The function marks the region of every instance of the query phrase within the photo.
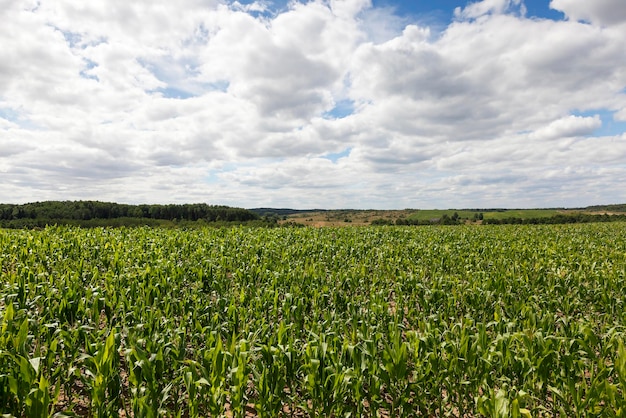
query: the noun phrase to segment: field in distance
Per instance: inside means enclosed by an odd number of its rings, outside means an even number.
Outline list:
[[[568,209],[563,208],[545,209],[416,209],[390,210],[354,210],[350,209],[336,210],[323,210],[315,209],[311,210],[265,209],[266,214],[273,213],[282,217],[282,222],[293,222],[309,226],[360,226],[369,225],[376,220],[384,220],[394,223],[399,219],[436,222],[444,216],[453,217],[457,215],[459,220],[469,223],[480,223],[481,220],[515,218],[523,219],[552,217],[557,215],[598,214],[621,214],[626,213],[626,205],[608,205],[606,206],[592,206],[584,208]]]

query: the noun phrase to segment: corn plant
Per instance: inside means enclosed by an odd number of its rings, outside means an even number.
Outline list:
[[[115,330],[111,330],[103,346],[98,347],[98,351],[92,356],[85,354],[84,361],[86,368],[86,372],[90,378],[91,394],[91,413],[96,417],[100,417],[117,416],[119,408],[121,407],[121,384],[119,374],[119,355],[117,351],[116,336]]]
[[[249,416],[415,416],[562,417],[623,416],[626,410],[626,308],[622,291],[626,285],[626,229],[624,223],[541,226],[374,227],[263,229],[239,227],[215,229],[92,228],[50,227],[39,230],[0,230],[0,416],[188,416],[192,417]]]

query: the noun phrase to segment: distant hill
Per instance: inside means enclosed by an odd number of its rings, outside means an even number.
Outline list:
[[[417,225],[478,223],[483,224],[520,224],[600,222],[626,220],[626,204],[622,205],[599,205],[586,208],[507,209],[502,208],[466,209],[414,209],[392,210],[301,210],[262,208],[253,210],[263,216],[274,214],[281,217],[286,217],[286,222],[292,222],[309,226],[353,226],[376,225]]]
[[[626,204],[612,204],[610,205],[604,205],[590,206],[586,208],[584,208],[588,211],[601,212],[601,211],[612,212],[626,212]]]

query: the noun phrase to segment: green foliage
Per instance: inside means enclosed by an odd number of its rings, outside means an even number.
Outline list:
[[[371,225],[375,226],[394,225],[394,223],[393,221],[389,219],[378,218],[371,221]]]
[[[246,222],[260,220],[259,216],[252,212],[245,209],[203,204],[132,205],[93,201],[46,201],[20,205],[10,204],[0,204],[0,227],[11,228],[34,228],[57,224],[90,227],[115,226],[170,226],[170,222],[178,222],[183,221],[188,223],[203,222],[219,223]]]
[[[604,222],[622,222],[626,221],[626,214],[600,214],[578,213],[576,214],[558,214],[548,217],[545,216],[536,218],[530,217],[512,217],[488,218],[483,221],[483,224],[527,224],[525,225],[532,224],[536,225],[541,224],[564,224],[581,223]]]
[[[473,220],[476,215],[482,214],[485,219],[520,218],[536,218],[551,217],[559,214],[559,210],[555,209],[473,209],[457,210],[453,209],[445,210],[417,210],[408,217],[408,221],[414,221],[431,222],[439,219],[446,215],[452,218],[456,212],[459,218]]]
[[[23,417],[81,416],[192,417],[250,416],[369,417],[461,416],[512,417],[560,416],[567,417],[623,416],[626,409],[626,368],[624,288],[626,284],[626,223],[474,227],[470,226],[415,228],[214,228],[182,229],[49,227],[41,230],[0,230],[0,415]]]

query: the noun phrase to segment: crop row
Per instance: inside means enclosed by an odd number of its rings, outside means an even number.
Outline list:
[[[209,416],[411,417],[416,416],[622,416],[626,411],[626,350],[624,346],[626,263],[625,224],[588,225],[400,228],[254,229],[245,228],[193,230],[48,228],[37,231],[0,231],[0,414],[19,417],[78,416],[192,417]]]

